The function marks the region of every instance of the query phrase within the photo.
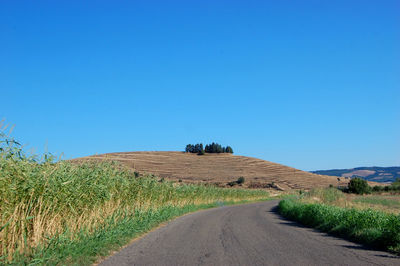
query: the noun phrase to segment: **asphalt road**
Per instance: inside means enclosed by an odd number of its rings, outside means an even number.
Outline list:
[[[276,211],[277,200],[260,203],[222,207],[198,212],[181,217],[156,230],[149,233],[101,263],[101,265],[400,265],[400,258],[385,252],[369,250],[357,244],[333,237],[282,218]]]

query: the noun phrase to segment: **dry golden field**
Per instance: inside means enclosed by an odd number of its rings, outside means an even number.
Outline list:
[[[150,173],[169,180],[180,181],[190,183],[215,183],[220,186],[224,186],[229,182],[234,181],[243,176],[245,179],[244,187],[267,187],[272,185],[272,188],[285,190],[292,189],[307,189],[318,187],[326,187],[330,185],[336,186],[340,185],[344,186],[348,184],[349,179],[327,176],[314,174],[279,164],[255,158],[222,153],[201,155],[181,152],[123,152],[119,153],[111,153],[80,158],[75,160],[89,159],[102,160],[111,160],[118,161],[140,173]]]

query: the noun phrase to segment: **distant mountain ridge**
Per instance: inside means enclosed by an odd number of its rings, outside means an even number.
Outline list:
[[[339,169],[325,170],[309,171],[312,173],[323,175],[343,177],[360,177],[364,179],[369,181],[380,182],[394,182],[398,178],[400,178],[400,167],[360,167],[349,169]]]

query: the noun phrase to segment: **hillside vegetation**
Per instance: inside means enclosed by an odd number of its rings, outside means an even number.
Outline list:
[[[93,161],[76,163],[65,161],[54,163],[49,156],[41,160],[25,156],[17,142],[6,138],[3,133],[0,143],[0,264],[90,264],[100,255],[106,255],[112,250],[128,242],[131,238],[152,228],[162,222],[191,211],[236,202],[263,200],[268,197],[267,192],[258,190],[230,189],[217,188],[212,186],[196,185],[169,182],[149,175],[139,177],[119,163],[110,161],[104,162]]]
[[[77,159],[77,161],[86,160],[111,160],[118,161],[141,174],[146,173],[151,173],[167,179],[177,181],[181,180],[187,183],[209,183],[224,186],[240,177],[244,177],[246,181],[241,185],[244,187],[251,187],[260,188],[273,186],[284,189],[310,189],[316,187],[328,187],[329,185],[338,186],[336,185],[346,186],[349,180],[344,178],[339,179],[334,177],[313,174],[293,168],[263,160],[244,156],[238,156],[227,153],[216,154],[212,153],[199,156],[196,154],[180,152],[122,152],[97,155]]]

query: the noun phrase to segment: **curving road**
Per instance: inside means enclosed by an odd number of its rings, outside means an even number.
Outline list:
[[[260,203],[222,207],[198,212],[181,217],[154,231],[137,240],[117,254],[103,261],[100,265],[255,265],[400,265],[400,258],[385,252],[369,250],[359,245],[327,235],[284,219],[276,213],[277,201],[269,201]]]

